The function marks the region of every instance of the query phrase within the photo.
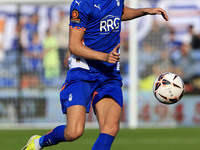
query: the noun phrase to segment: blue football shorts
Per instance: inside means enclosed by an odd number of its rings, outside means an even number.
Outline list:
[[[122,91],[121,86],[122,88],[122,82],[118,80],[112,79],[102,82],[100,81],[89,81],[91,82],[79,80],[80,81],[70,81],[66,83],[63,84],[60,94],[60,99],[63,113],[66,114],[66,109],[71,106],[77,105],[81,105],[85,107],[86,107],[86,112],[88,113],[90,109],[91,103],[94,109],[96,103],[106,96],[111,97],[122,107],[123,105],[123,100]]]

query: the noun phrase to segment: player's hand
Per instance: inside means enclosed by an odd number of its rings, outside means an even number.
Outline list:
[[[169,19],[169,18],[166,12],[166,11],[161,8],[147,8],[146,13],[148,13],[150,15],[162,15],[162,16],[167,22]]]
[[[120,60],[120,55],[117,51],[120,46],[120,44],[119,44],[109,53],[108,54],[106,60],[106,62],[115,64],[117,62]]]

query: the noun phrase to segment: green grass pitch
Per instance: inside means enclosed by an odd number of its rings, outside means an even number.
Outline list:
[[[133,130],[129,129],[121,129],[112,146],[112,150],[196,150],[200,149],[200,128],[176,128],[172,129],[137,129]],[[20,150],[31,136],[35,134],[45,134],[48,130],[0,130],[0,149],[5,150]],[[61,143],[55,146],[46,148],[44,149],[51,150],[91,150],[92,146],[96,139],[98,135],[98,130],[92,129],[87,129],[82,137],[76,141],[71,143]]]

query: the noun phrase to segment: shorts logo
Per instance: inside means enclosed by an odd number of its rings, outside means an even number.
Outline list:
[[[69,95],[69,96],[68,100],[71,101],[72,101],[73,97],[71,92]]]
[[[75,9],[74,9],[71,14],[71,20],[70,18],[71,22],[73,22],[80,23],[81,21],[81,19],[79,17],[79,11]]]

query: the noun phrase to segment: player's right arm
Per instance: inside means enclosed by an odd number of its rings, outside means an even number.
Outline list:
[[[120,45],[119,44],[109,53],[105,53],[93,50],[83,44],[82,41],[83,37],[85,32],[83,31],[78,30],[74,29],[70,29],[69,36],[69,47],[70,53],[75,55],[78,56],[83,57],[87,59],[91,59],[103,61],[111,63],[115,63],[119,61],[120,55],[117,51]]]
[[[70,22],[69,41],[69,49],[70,53],[75,55],[81,57],[88,59],[92,59],[96,60],[103,61],[111,63],[115,63],[119,61],[119,55],[117,52],[119,45],[115,47],[111,53],[105,53],[97,51],[94,50],[84,45],[82,42],[85,32],[87,29],[88,19],[90,15],[90,13],[92,13],[93,8],[90,0],[82,0],[80,1],[74,0],[71,5],[70,12]]]

